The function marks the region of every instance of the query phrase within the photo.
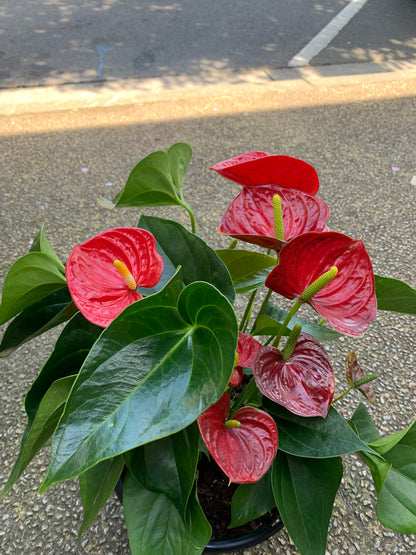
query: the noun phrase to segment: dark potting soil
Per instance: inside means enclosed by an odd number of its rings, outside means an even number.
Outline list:
[[[233,495],[238,485],[233,483],[229,484],[228,478],[213,460],[209,460],[206,456],[202,456],[198,465],[197,484],[199,501],[207,519],[210,523],[212,528],[212,535],[211,540],[227,540],[245,535],[254,531],[275,519],[278,513],[276,508],[270,511],[261,517],[242,526],[234,528],[228,529],[231,519],[231,503]]]

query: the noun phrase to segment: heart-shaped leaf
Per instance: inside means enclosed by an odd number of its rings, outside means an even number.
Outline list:
[[[185,285],[198,281],[204,281],[213,285],[227,297],[232,304],[235,299],[235,292],[230,275],[225,265],[215,251],[210,247],[197,235],[189,231],[183,226],[175,221],[143,215],[139,221],[139,226],[150,231],[156,239],[159,252],[164,260],[168,260],[172,268],[181,267],[181,276]]]
[[[383,459],[366,453],[364,457],[370,468],[377,492],[378,498],[376,505],[376,511],[377,517],[383,525],[396,531],[402,534],[416,534],[416,478],[407,475],[402,471],[396,469],[388,458],[388,452]],[[406,456],[403,462],[407,465],[408,461],[414,468],[414,452],[406,452]],[[403,456],[405,452],[400,453]]]
[[[124,479],[123,488],[123,506],[130,547],[132,555],[153,555],[157,554],[170,555],[200,555],[208,542],[211,535],[211,527],[206,519],[198,502],[195,493],[191,494],[185,520],[181,515],[171,500],[163,494],[150,491],[137,482],[129,471]]]
[[[262,286],[270,272],[276,265],[276,258],[265,254],[237,249],[222,249],[215,251],[225,264],[232,278],[234,287],[237,293],[247,293],[255,290]]]
[[[366,454],[365,459],[368,463],[372,473],[378,496],[376,507],[376,513],[379,520],[386,526],[398,532],[405,534],[416,534],[416,421],[408,428],[377,440],[370,444],[377,452],[382,454],[384,460]]]
[[[247,483],[256,482],[266,473],[273,461],[277,450],[278,440],[278,433],[273,419],[265,412],[250,406],[246,406],[236,411],[231,421],[227,421],[230,408],[230,399],[227,393],[224,393],[217,403],[205,411],[198,419],[198,424],[205,443],[210,453],[219,466],[228,477],[231,482],[240,483]],[[227,426],[227,422],[232,422],[232,426]]]
[[[266,411],[274,417],[279,430],[279,450],[302,457],[315,458],[330,458],[358,451],[376,453],[363,442],[341,415],[331,406],[325,419],[318,417],[302,417],[294,414],[278,404],[271,401],[266,398],[263,405]]]
[[[218,231],[244,241],[280,251],[285,243],[275,235],[273,196],[278,195],[281,201],[285,242],[296,236],[309,231],[327,231],[325,223],[329,216],[329,208],[320,198],[297,190],[284,188],[277,185],[265,185],[252,188],[245,187],[229,206],[220,223]]]
[[[34,417],[29,423],[22,438],[19,454],[8,480],[1,495],[2,498],[12,487],[29,463],[37,453],[47,442],[53,434],[55,430],[70,392],[75,376],[68,376],[54,381],[41,401]]]
[[[353,415],[349,421],[353,428],[358,434],[362,440],[368,443],[378,440],[380,438],[380,434],[372,420],[369,414],[367,409],[363,403],[360,403],[356,409]]]
[[[70,319],[78,310],[72,301],[67,287],[52,293],[38,302],[24,310],[12,320],[6,329],[0,345],[0,357],[6,357],[23,344],[31,340],[58,325]]]
[[[64,275],[65,273],[65,267],[60,260],[52,248],[49,242],[46,237],[45,230],[45,226],[42,226],[40,231],[33,241],[30,251],[33,252],[41,252],[45,254],[50,258],[55,261],[57,266]]]
[[[195,479],[199,450],[199,438],[198,427],[194,424],[174,434],[131,450],[124,454],[124,460],[137,481],[150,491],[162,493],[168,497],[175,505],[181,515],[185,516],[185,512]]]
[[[229,528],[238,527],[258,518],[272,509],[276,505],[271,485],[271,474],[269,470],[259,481],[252,483],[239,485],[233,496],[231,506],[231,511],[232,519]]]
[[[23,310],[33,305],[50,294],[66,286],[66,280],[57,262],[46,254],[39,252],[30,252],[17,260],[10,269],[6,276],[4,283],[0,308],[0,325],[6,322],[11,318]]]
[[[270,274],[265,283],[267,287],[289,299],[300,297],[307,287],[333,266],[338,267],[338,273],[334,279],[314,295],[309,302],[322,317],[336,330],[347,335],[356,336],[362,335],[376,316],[377,307],[372,266],[367,252],[361,240],[355,240],[338,232],[309,232],[296,237],[287,243],[281,252],[279,264]]]
[[[307,334],[301,333],[293,351],[288,360],[283,360],[281,353],[278,349],[270,346],[264,347],[257,352],[253,367],[253,373],[257,386],[264,395],[273,401],[282,405],[292,412],[301,416],[319,416],[326,417],[333,398],[335,387],[335,381],[334,374],[330,360],[326,352],[317,340]]]
[[[181,194],[182,190],[183,180],[192,157],[192,149],[187,143],[176,143],[170,147],[167,152],[170,164],[170,172],[174,185]]]
[[[120,456],[102,461],[90,469],[79,476],[79,484],[84,513],[83,521],[79,533],[79,538],[83,533],[94,521],[110,497],[121,475],[124,465],[123,458]]]
[[[25,401],[25,409],[28,415],[29,423],[34,416],[44,395],[55,380],[72,375],[77,374],[81,367],[92,346],[103,330],[86,320],[79,311],[67,324],[62,331],[55,344],[54,349],[34,382],[28,392]]]
[[[279,155],[269,155],[268,153],[260,151],[252,151],[218,163],[209,168],[215,171],[224,177],[247,187],[256,187],[262,185],[274,184],[283,187],[295,189],[303,191],[313,195],[316,194],[319,188],[319,181],[318,176],[314,168],[306,162],[289,156]]]
[[[302,555],[325,555],[326,548],[328,528],[333,509],[334,500],[340,484],[343,472],[342,461],[340,457],[316,460],[291,456],[279,451],[272,468],[272,484],[277,506],[285,526],[292,540]]]
[[[387,436],[380,437],[368,444],[376,451],[392,462],[394,466],[397,470],[401,471],[416,481],[416,421],[406,429],[401,430]]]
[[[288,314],[288,312],[280,308],[269,302],[264,310],[257,319],[255,324],[255,328],[252,333],[254,335],[276,335],[279,331]],[[295,325],[301,325],[302,331],[311,335],[319,341],[329,341],[338,339],[343,335],[336,331],[323,325],[318,324],[302,318],[295,316],[291,318],[290,322],[285,331],[284,335],[288,335]]]
[[[227,299],[209,283],[196,282],[184,288],[176,301],[176,287],[173,295],[170,291],[174,284],[155,294],[129,306],[103,332],[91,350],[79,374],[54,437],[50,468],[42,490],[56,482],[77,475],[102,460],[174,433],[188,426],[225,391],[233,369],[237,342],[238,327],[235,314]]]
[[[375,275],[375,290],[377,299],[378,309],[381,310],[391,311],[409,314],[416,315],[416,290],[412,288],[402,281],[391,278]]]
[[[192,149],[186,143],[179,143],[172,146],[167,153],[162,151],[153,152],[138,163],[130,174],[125,186],[115,199],[117,207],[136,207],[170,205],[182,205],[181,192],[183,177],[192,155]]]
[[[35,429],[47,431],[49,435],[45,436],[45,441],[53,434],[63,409],[73,382],[73,376],[78,372],[90,349],[102,330],[89,322],[78,312],[65,327],[58,338],[52,353],[26,395],[25,404],[25,409],[28,416],[28,422],[20,444],[19,454],[3,493],[3,495],[10,489],[34,454],[33,445],[39,447],[43,445],[38,441],[34,442],[33,438],[38,438],[39,434]],[[37,425],[32,433],[32,427],[36,419],[39,423],[43,415],[47,414],[50,409],[51,418],[44,419],[41,427]],[[41,411],[41,404],[44,408]]]

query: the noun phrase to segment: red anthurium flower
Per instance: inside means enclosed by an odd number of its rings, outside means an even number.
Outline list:
[[[229,381],[229,385],[235,387],[239,386],[242,382],[244,378],[244,374],[243,369],[241,366],[235,366],[231,377]]]
[[[110,229],[101,233],[79,245],[75,246],[70,255],[66,265],[66,274],[69,290],[74,301],[79,310],[88,320],[97,325],[106,327],[125,307],[143,297],[136,290],[138,286],[143,287],[153,287],[159,281],[163,268],[163,260],[156,250],[156,244],[153,235],[146,230],[126,227]]]
[[[253,373],[257,386],[264,395],[273,401],[283,406],[295,414],[306,417],[315,416],[326,416],[334,396],[335,384],[334,374],[330,360],[326,352],[316,339],[305,333],[301,333],[292,353],[288,360],[283,360],[281,353],[277,348],[270,346],[263,347],[256,355],[253,369]]]
[[[247,187],[256,187],[260,185],[273,184],[288,188],[300,190],[312,195],[316,194],[319,188],[319,178],[314,168],[306,162],[289,156],[279,155],[269,155],[268,153],[260,151],[253,151],[218,163],[209,168],[215,171],[224,177]]]
[[[241,384],[244,376],[243,368],[252,368],[252,366],[256,352],[262,347],[262,344],[260,343],[252,337],[240,332],[239,335],[237,350],[238,359],[231,378],[229,382],[232,386],[236,387]]]
[[[375,293],[374,276],[370,259],[362,241],[353,239],[340,233],[327,231],[329,232],[312,232],[303,234],[289,241],[281,250],[279,264],[269,275],[265,283],[267,287],[287,298],[292,299],[300,296],[311,283],[334,266],[339,270],[335,278],[308,301],[323,318],[336,330],[347,335],[356,336],[362,335],[376,316],[377,304]]]
[[[308,231],[324,231],[328,229],[325,223],[329,216],[329,209],[325,202],[318,197],[293,189],[284,188],[277,185],[265,185],[252,188],[245,187],[229,206],[220,223],[218,231],[244,241],[280,251],[285,242],[275,237],[273,197],[278,194],[281,201],[285,241]]]
[[[276,454],[278,443],[278,434],[275,422],[271,416],[263,411],[249,406],[239,409],[233,416],[232,420],[227,420],[230,408],[230,399],[227,393],[224,393],[217,403],[206,410],[198,418],[198,424],[203,439],[210,453],[216,462],[227,476],[231,482],[240,483],[249,483],[258,481],[267,471],[271,465]]]

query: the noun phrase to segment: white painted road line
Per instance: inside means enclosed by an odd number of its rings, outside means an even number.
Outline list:
[[[350,3],[346,6],[300,51],[289,61],[288,66],[291,67],[301,67],[309,64],[310,60],[323,50],[335,37],[343,28],[366,3],[369,0],[350,0]]]

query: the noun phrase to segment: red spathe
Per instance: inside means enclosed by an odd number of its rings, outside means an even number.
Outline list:
[[[271,416],[263,411],[249,406],[241,408],[233,415],[233,419],[240,423],[240,427],[226,428],[225,423],[229,415],[230,405],[230,399],[227,393],[224,393],[218,402],[202,413],[198,418],[199,428],[204,441],[211,455],[219,466],[228,477],[231,482],[238,483],[250,483],[258,481],[267,471],[271,465],[277,452],[278,440],[278,434],[275,422]]]
[[[163,268],[163,260],[156,250],[155,239],[151,233],[144,229],[126,227],[109,229],[74,247],[66,264],[66,274],[69,290],[73,300],[79,310],[88,320],[97,325],[105,327],[129,305],[143,297],[138,292],[130,289],[114,265],[114,260],[119,260],[125,265],[132,275],[138,286],[143,287],[152,287],[157,284],[160,279]]]

